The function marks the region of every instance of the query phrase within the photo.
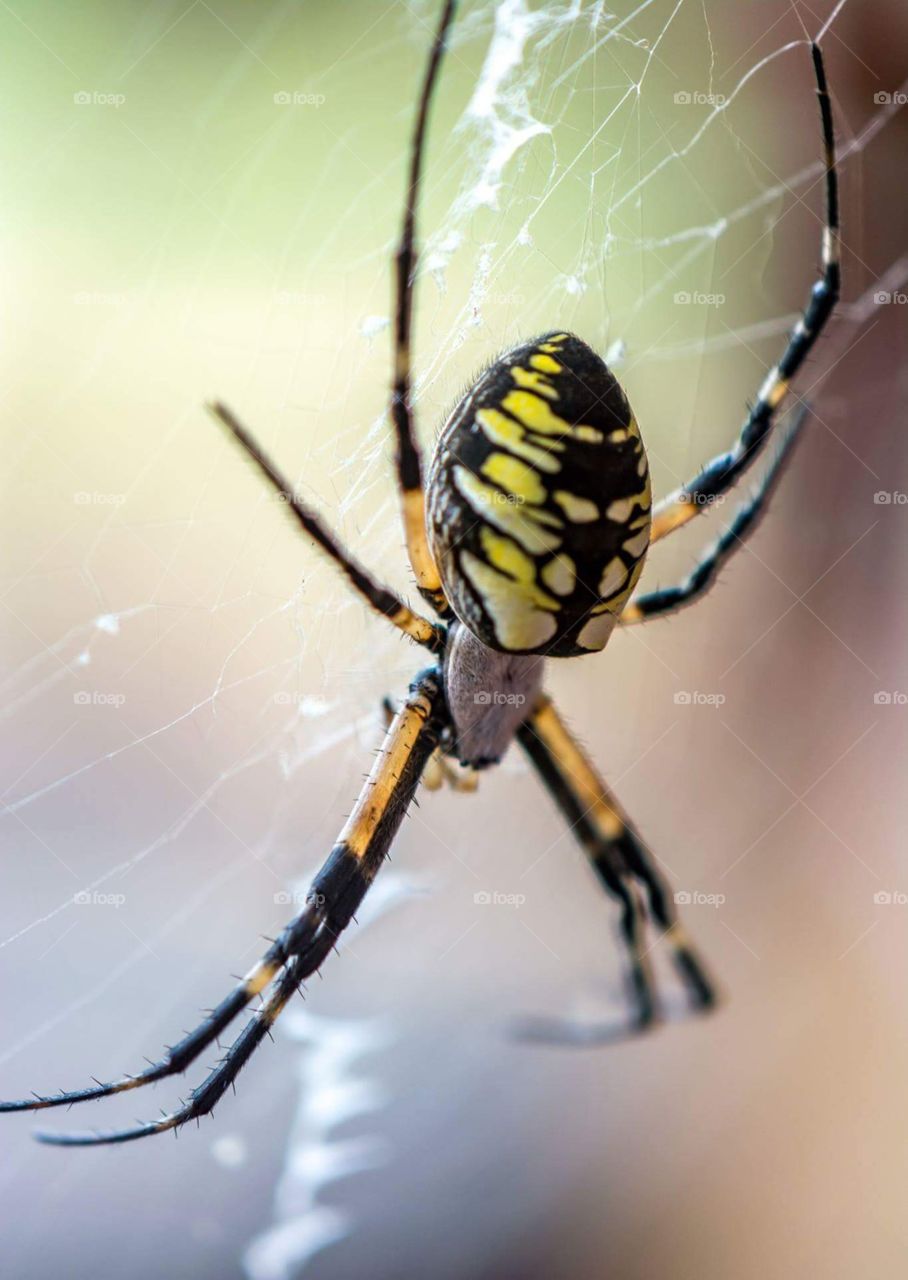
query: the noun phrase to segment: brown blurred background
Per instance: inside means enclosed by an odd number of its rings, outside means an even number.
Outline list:
[[[54,1151],[31,1143],[27,1116],[4,1119],[0,1266],[5,1276],[264,1277],[350,1277],[697,1278],[889,1277],[905,1266],[908,1127],[908,873],[904,870],[906,698],[908,196],[904,193],[908,16],[898,0],[848,0],[824,37],[842,155],[845,303],[798,384],[816,412],[766,523],[698,609],[613,639],[605,656],[551,666],[548,683],[690,904],[683,913],[727,996],[715,1018],[675,1022],[640,1042],[586,1052],[514,1044],[508,1020],[528,1010],[608,1021],[622,1012],[615,918],[552,807],[515,752],[471,797],[425,794],[396,845],[383,916],[359,929],[202,1131],[101,1151]],[[16,2],[0,10],[2,134],[4,524],[3,903],[0,907],[1,1095],[12,1098],[136,1069],[216,1001],[288,916],[287,892],[317,866],[338,833],[378,739],[380,696],[401,690],[422,659],[350,600],[200,407],[213,394],[234,406],[362,557],[399,589],[408,590],[382,414],[388,379],[389,258],[400,210],[410,113],[438,6],[434,2],[81,4]],[[521,336],[565,325],[615,357],[650,450],[657,492],[666,493],[729,441],[813,281],[820,237],[819,134],[807,49],[833,3],[631,4],[464,4],[431,123],[416,345],[421,430],[427,445],[476,367]],[[675,582],[728,516],[725,506],[651,555],[645,582]],[[150,1117],[189,1088],[182,1082],[47,1121],[77,1127]],[[477,904],[482,891],[521,895],[519,907]],[[493,158],[526,129],[500,173]]]

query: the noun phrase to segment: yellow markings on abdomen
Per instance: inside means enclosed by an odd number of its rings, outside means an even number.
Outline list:
[[[615,594],[624,584],[628,576],[629,570],[620,557],[615,556],[607,565],[600,580],[598,590],[599,594],[607,599]]]
[[[549,354],[535,354],[530,357],[529,362],[532,368],[544,374],[556,374],[562,372],[563,366]]]
[[[535,392],[553,400],[558,399],[558,393],[554,386],[541,373],[525,369],[520,366],[513,366],[510,371],[514,381],[519,388]]]
[[[535,510],[531,507],[508,500],[508,495],[485,483],[462,465],[453,467],[453,480],[456,488],[478,517],[515,539],[526,551],[536,555],[557,550],[561,544],[560,535],[542,527],[542,523],[561,523],[548,513]]]
[[[522,550],[515,542],[491,529],[487,526],[483,526],[480,532],[480,542],[487,559],[492,566],[520,582],[531,585],[535,580],[535,561]]]
[[[588,425],[572,425],[555,414],[547,402],[531,392],[517,390],[509,393],[502,402],[502,408],[531,430],[544,435],[550,434],[558,436],[563,436],[592,443],[601,443],[604,435],[597,429]]]
[[[557,595],[565,596],[571,594],[575,587],[577,574],[575,562],[568,556],[559,554],[542,568],[540,576],[544,584]]]
[[[590,617],[581,629],[577,636],[577,644],[590,651],[599,651],[604,648],[617,623],[617,617],[612,612],[603,612],[596,616]]]
[[[525,437],[525,430],[518,422],[496,409],[482,409],[477,412],[476,421],[488,439],[513,453],[525,458],[540,470],[553,474],[561,470],[561,462],[550,451],[562,451],[566,446],[560,441],[552,440],[544,448],[528,442]]]
[[[536,505],[543,503],[547,497],[547,493],[537,472],[530,466],[507,453],[497,452],[489,455],[481,466],[482,473],[519,501]]]
[[[464,551],[459,555],[463,572],[478,594],[485,610],[492,621],[498,642],[507,650],[534,649],[550,640],[557,632],[557,621],[551,612],[538,606],[546,601],[549,608],[558,608],[558,603],[539,590],[505,576],[468,551]]]
[[[556,490],[552,495],[555,501],[564,511],[569,521],[573,523],[587,523],[597,520],[601,514],[595,502],[563,490]]]
[[[650,538],[650,531],[649,524],[637,534],[623,543],[622,548],[626,553],[636,559],[642,556],[648,545]]]
[[[636,505],[647,509],[650,504],[650,492],[648,484],[640,493],[612,501],[606,510],[606,518],[621,524],[627,524]]]

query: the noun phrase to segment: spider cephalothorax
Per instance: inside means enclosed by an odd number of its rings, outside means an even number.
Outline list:
[[[387,735],[363,789],[305,904],[258,961],[201,1023],[142,1071],[77,1091],[0,1104],[7,1112],[65,1106],[136,1089],[186,1070],[259,995],[264,1001],[214,1069],[180,1106],[155,1121],[103,1133],[40,1134],[45,1141],[74,1145],[128,1141],[172,1129],[212,1111],[303,980],[320,968],[376,877],[421,779],[429,785],[434,766],[457,782],[465,771],[448,765],[451,758],[474,769],[496,763],[515,738],[581,843],[600,881],[621,906],[621,932],[627,951],[634,1012],[630,1029],[638,1030],[654,1022],[659,1009],[644,936],[647,915],[669,945],[693,1007],[704,1009],[714,1002],[713,987],[681,927],[662,875],[630,819],[541,689],[545,658],[601,650],[612,629],[671,612],[702,597],[723,564],[753,528],[789,456],[804,415],[796,412],[763,479],[684,583],[631,597],[649,543],[672,534],[729,489],[764,446],[793,379],[833,310],[839,291],[838,209],[832,116],[820,50],[811,45],[825,148],[826,212],[820,277],[778,363],[767,375],[732,447],[650,511],[649,477],[642,441],[624,393],[601,359],[583,341],[561,330],[520,346],[495,362],[456,408],[440,438],[428,485],[428,525],[410,397],[410,334],[415,261],[415,218],[428,109],[456,4],[445,0],[416,114],[402,233],[396,260],[396,311],[391,412],[397,446],[396,463],[408,555],[420,592],[439,617],[434,622],[411,609],[351,557],[228,409],[216,404],[213,411],[282,498],[300,525],[337,564],[366,603],[434,656],[434,664],[417,677],[396,714],[390,704]],[[577,1039],[577,1028],[560,1025],[544,1034]],[[587,1041],[613,1038],[609,1028],[583,1033]]]
[[[598,355],[577,336],[557,331],[520,346],[496,360],[456,407],[441,434],[429,473],[427,495],[430,541],[440,572],[443,589],[457,617],[489,648],[512,653],[542,653],[550,657],[568,657],[603,649],[639,576],[650,538],[651,497],[647,459],[639,429],[621,386]]]

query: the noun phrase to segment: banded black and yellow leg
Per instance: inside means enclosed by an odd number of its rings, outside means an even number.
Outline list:
[[[680,929],[662,879],[629,820],[588,757],[558,715],[550,699],[544,698],[518,732],[518,739],[586,853],[605,888],[623,904],[622,931],[629,953],[635,1001],[634,1026],[641,1029],[653,1021],[657,1008],[642,932],[642,917],[637,900],[635,882],[644,887],[651,916],[662,929],[693,1004],[702,1008],[714,1002],[712,987],[703,968]]]
[[[625,855],[637,878],[645,887],[650,916],[662,932],[662,936],[671,948],[676,968],[688,991],[692,1004],[697,1008],[708,1009],[716,1003],[716,993],[683,927],[679,922],[673,901],[662,876],[654,870],[652,863],[635,833],[630,830],[625,849]]]
[[[432,669],[418,678],[389,729],[382,748],[334,849],[312,884],[305,906],[280,934],[253,969],[192,1033],[168,1050],[163,1058],[139,1073],[87,1089],[0,1103],[0,1111],[42,1110],[97,1099],[132,1090],[185,1071],[254,998],[271,988],[261,1009],[256,1012],[213,1071],[179,1108],[155,1121],[107,1132],[38,1133],[40,1140],[57,1145],[89,1145],[126,1142],[179,1127],[210,1112],[243,1067],[299,984],[321,966],[362,900],[380,868],[418,784],[421,773],[436,746],[446,715],[439,673]]]
[[[821,240],[822,274],[814,285],[807,307],[789,336],[788,343],[779,362],[767,375],[733,449],[712,459],[699,474],[656,506],[653,515],[651,544],[663,538],[708,508],[711,499],[727,491],[754,460],[770,435],[776,413],[788,394],[793,379],[817,341],[837,302],[840,290],[840,241],[838,195],[833,120],[821,50],[815,43],[811,47],[819,102],[825,165],[825,223]]]
[[[634,884],[625,876],[616,874],[606,859],[600,857],[593,860],[593,866],[605,886],[622,904],[621,931],[627,950],[633,999],[634,1014],[631,1025],[635,1031],[644,1031],[656,1020],[658,1012],[653,979],[647,951],[645,932],[645,919]]]
[[[447,784],[452,790],[463,793],[474,793],[478,788],[479,773],[474,769],[456,764],[447,756],[440,746],[435,749],[424,770],[421,783],[428,791],[437,791]],[[391,698],[385,697],[381,703],[386,728],[392,721],[396,713]]]
[[[754,532],[782,475],[808,413],[808,406],[801,404],[795,413],[777,454],[749,501],[741,505],[734,514],[731,522],[715,542],[704,552],[690,575],[678,585],[640,594],[631,599],[618,620],[624,626],[636,624],[674,612],[694,603],[706,593],[716,580],[720,569],[743,544],[745,539]]]
[[[396,439],[396,467],[401,499],[402,517],[409,559],[420,591],[440,615],[447,616],[449,611],[437,566],[428,543],[421,457],[415,434],[411,401],[411,342],[414,275],[417,261],[416,222],[428,114],[456,4],[455,0],[446,0],[432,46],[419,100],[411,143],[406,202],[401,236],[395,259],[395,307],[394,362],[390,411]]]
[[[442,632],[438,626],[410,609],[391,591],[379,583],[351,556],[347,553],[333,533],[298,498],[289,482],[265,453],[248,430],[226,406],[216,402],[207,407],[245,451],[283,500],[305,532],[335,561],[355,589],[369,605],[410,638],[433,652],[439,652],[443,644]]]

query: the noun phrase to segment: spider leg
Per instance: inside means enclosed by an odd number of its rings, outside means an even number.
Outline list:
[[[417,678],[404,705],[394,719],[360,796],[330,855],[313,882],[305,906],[287,926],[249,974],[200,1026],[167,1052],[164,1059],[138,1074],[90,1089],[0,1104],[1,1111],[46,1109],[125,1092],[184,1071],[253,998],[274,984],[264,1003],[241,1032],[216,1068],[176,1111],[137,1127],[102,1132],[38,1133],[39,1140],[58,1145],[90,1145],[128,1141],[182,1126],[186,1121],[209,1113],[250,1057],[300,982],[318,969],[349,922],[379,870],[416,789],[421,774],[436,745],[446,714],[439,673],[433,668]]]
[[[449,612],[438,569],[429,546],[426,530],[421,455],[415,436],[411,398],[411,337],[414,275],[417,260],[416,221],[428,113],[456,6],[455,0],[446,0],[435,35],[423,83],[412,135],[406,199],[401,236],[395,257],[395,313],[394,356],[390,410],[396,438],[396,467],[408,556],[421,593],[443,617]]]
[[[473,794],[478,790],[479,780],[479,772],[467,766],[455,765],[439,745],[434,751],[423,773],[422,784],[427,790],[436,791],[447,785],[456,792]],[[386,726],[391,723],[395,712],[391,699],[386,696],[382,702],[382,710]]]
[[[678,585],[640,594],[629,602],[620,617],[620,625],[631,625],[676,611],[699,600],[716,581],[719,570],[744,543],[745,539],[755,530],[766,510],[768,502],[778,484],[784,468],[790,457],[808,412],[807,405],[801,404],[794,415],[776,456],[750,499],[736,510],[730,524],[702,555],[690,575]]]
[[[629,955],[634,1003],[633,1030],[644,1029],[655,1020],[658,1011],[643,938],[643,920],[636,894],[636,883],[644,888],[650,913],[672,949],[674,961],[694,1007],[707,1008],[715,1002],[713,987],[695,953],[678,924],[672,902],[661,877],[634,828],[586,754],[563,723],[550,700],[545,697],[517,733],[519,741],[588,856],[604,887],[622,903],[622,931]],[[594,1039],[614,1038],[613,1034],[595,1034]]]
[[[655,542],[671,533],[707,508],[710,499],[727,491],[753,461],[769,437],[776,412],[789,392],[791,383],[818,339],[838,300],[840,288],[840,244],[838,194],[833,121],[822,55],[818,46],[812,43],[811,48],[819,101],[825,165],[825,222],[822,238],[822,274],[813,287],[808,305],[789,336],[788,343],[779,362],[767,375],[733,449],[712,459],[699,474],[656,506],[653,515],[651,542]]]
[[[442,637],[439,627],[413,611],[388,589],[375,581],[367,571],[347,553],[332,532],[296,497],[291,485],[257,443],[251,434],[228,408],[216,402],[208,406],[212,413],[231,434],[275,489],[304,530],[338,565],[356,590],[373,608],[413,640],[434,652],[439,652],[442,646]]]

